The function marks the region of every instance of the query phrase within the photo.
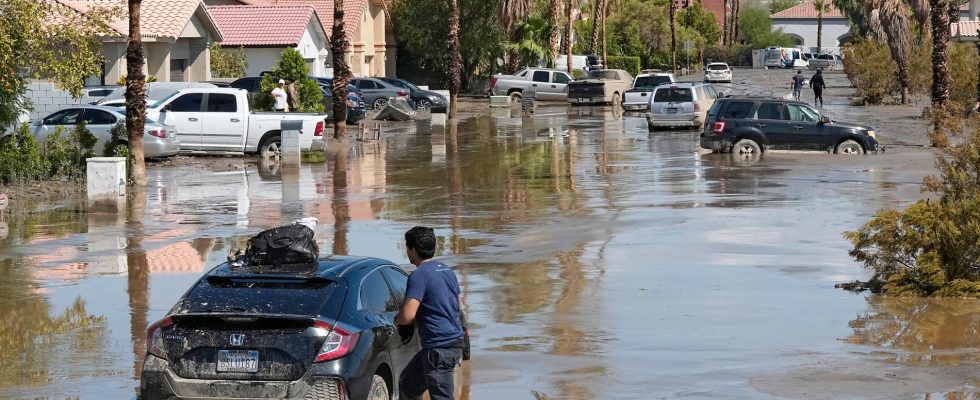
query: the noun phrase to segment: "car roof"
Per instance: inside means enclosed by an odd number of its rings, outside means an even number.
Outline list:
[[[62,111],[72,109],[88,109],[99,110],[109,112],[117,115],[118,116],[124,117],[124,113],[121,113],[117,107],[98,105],[94,105],[83,104],[79,105],[75,105],[63,108],[63,109],[55,111],[47,115],[49,116]]]
[[[331,280],[335,280],[351,272],[357,271],[364,267],[370,267],[384,265],[397,266],[393,262],[379,258],[359,256],[330,255],[318,258],[316,271],[308,271],[304,265],[297,269],[293,266],[283,267],[281,272],[271,270],[272,267],[262,267],[265,269],[258,269],[236,265],[230,262],[223,263],[208,272],[207,276],[230,277],[257,277],[274,279],[278,276],[315,276]]]
[[[709,66],[712,65],[723,65],[728,66],[728,64],[724,62],[713,62],[708,64]]]
[[[691,87],[691,88],[699,86],[707,86],[708,84],[700,82],[675,82],[671,83],[667,83],[657,86],[657,90],[666,88],[677,87],[681,87],[686,88]]]
[[[789,100],[777,97],[767,96],[754,96],[740,95],[738,96],[731,96],[717,99],[716,101],[759,101],[776,102],[788,104],[800,104],[810,106],[806,102],[794,100]]]
[[[636,78],[644,77],[659,76],[669,77],[673,75],[674,74],[668,73],[659,72],[655,73],[642,73],[636,76]]]

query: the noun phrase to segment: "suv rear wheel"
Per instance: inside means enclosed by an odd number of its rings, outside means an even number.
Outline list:
[[[756,141],[749,139],[741,139],[732,147],[731,154],[739,156],[756,156],[761,155],[762,151],[761,147]]]
[[[844,141],[837,145],[835,149],[835,153],[839,154],[854,155],[861,155],[865,154],[864,148],[857,142],[853,140],[849,139]]]
[[[368,395],[368,400],[389,400],[390,398],[386,382],[382,377],[378,375],[374,375],[372,381],[371,388]]]

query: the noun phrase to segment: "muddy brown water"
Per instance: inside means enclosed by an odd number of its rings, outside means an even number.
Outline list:
[[[319,217],[317,235],[324,253],[370,255],[405,263],[402,232],[418,223],[436,227],[442,257],[457,268],[472,323],[474,354],[461,373],[462,398],[638,399],[661,398],[963,398],[978,389],[980,301],[885,299],[833,289],[834,283],[867,277],[861,266],[849,258],[841,232],[857,228],[880,208],[901,206],[922,197],[918,184],[932,170],[932,153],[912,150],[858,157],[817,154],[770,154],[760,160],[745,161],[699,151],[692,131],[647,133],[645,121],[601,107],[538,106],[536,118],[524,119],[511,110],[480,110],[484,105],[470,104],[471,110],[455,129],[422,121],[387,126],[381,141],[356,142],[350,153],[309,162],[294,171],[248,158],[199,158],[149,167],[147,190],[129,194],[129,210],[121,215],[88,214],[78,198],[8,205],[0,223],[0,399],[134,399],[147,326],[162,317],[192,283],[255,232],[305,216]]]

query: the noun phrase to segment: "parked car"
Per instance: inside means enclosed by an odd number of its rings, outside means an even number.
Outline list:
[[[147,117],[175,127],[182,150],[206,152],[260,153],[264,157],[278,156],[282,141],[282,121],[298,121],[302,124],[300,132],[300,146],[302,150],[322,150],[326,146],[323,137],[326,115],[310,113],[255,112],[250,110],[246,90],[230,88],[192,88],[180,90],[172,96],[147,106]]]
[[[568,86],[568,102],[575,104],[603,104],[610,103],[619,108],[622,101],[622,96],[633,85],[633,78],[628,72],[618,69],[600,69],[590,71],[585,79],[573,81]]]
[[[87,129],[93,133],[99,140],[94,146],[95,154],[101,155],[106,142],[111,139],[111,129],[119,122],[125,123],[125,112],[118,108],[93,105],[83,105],[66,108],[51,114],[31,124],[31,129],[40,143],[46,142],[47,138],[59,128],[63,129],[66,135],[80,123],[84,123]],[[181,145],[176,133],[176,127],[171,125],[164,125],[149,117],[145,125],[143,138],[144,154],[145,158],[161,158],[176,155],[180,149]]]
[[[725,93],[719,93],[711,84],[696,83],[675,83],[656,87],[650,102],[650,110],[647,115],[648,127],[652,131],[658,128],[665,128],[688,127],[697,128],[703,125],[707,111],[719,97],[723,97]]]
[[[240,398],[341,399],[363,400],[395,397],[401,373],[420,348],[418,335],[411,329],[395,327],[394,319],[404,298],[408,277],[406,271],[389,261],[368,257],[332,256],[318,259],[315,271],[294,273],[288,268],[266,271],[224,263],[210,270],[185,293],[166,316],[147,329],[147,349],[140,379],[140,398],[144,400],[169,399],[188,396],[198,399],[235,397]]]
[[[773,98],[747,97],[730,97],[717,100],[709,111],[700,140],[701,147],[717,152],[730,152],[738,154],[758,154],[773,149],[832,151],[841,154],[861,154],[877,151],[878,145],[875,131],[870,127],[833,121],[803,102]]]
[[[180,89],[195,88],[216,88],[217,86],[213,84],[201,82],[151,82],[146,84],[146,96],[148,104],[171,96]],[[97,105],[114,106],[124,106],[125,102],[125,96],[126,86],[119,86],[109,94],[99,101]]]
[[[379,77],[379,79],[393,85],[409,90],[410,101],[416,109],[426,109],[436,113],[444,113],[447,111],[448,101],[446,97],[438,93],[431,91],[422,89],[415,85],[403,79],[393,78]]]
[[[704,82],[724,82],[731,83],[733,73],[731,67],[726,63],[721,62],[719,63],[714,63],[708,64],[705,68]]]
[[[649,106],[650,95],[657,86],[668,83],[672,83],[676,81],[674,75],[669,73],[645,73],[637,76],[634,81],[633,87],[624,93],[622,105],[624,110],[631,111],[640,111],[647,110]]]
[[[93,100],[90,104],[96,104],[107,96],[111,94],[122,86],[116,85],[100,85],[96,86],[87,86],[82,89],[82,96],[87,97]]]
[[[392,97],[400,97],[409,95],[409,91],[405,89],[380,80],[375,78],[354,78],[349,81],[360,90],[366,104],[374,109],[379,109],[383,107],[388,103],[388,99]]]
[[[366,117],[366,111],[363,101],[357,89],[352,85],[348,85],[348,99],[354,106],[353,112],[348,112],[346,122],[349,124],[354,124]],[[246,77],[240,78],[230,83],[229,87],[233,88],[244,89],[249,93],[249,100],[254,102],[254,97],[261,92],[260,85],[262,77]],[[333,120],[332,97],[332,93],[325,93],[330,92],[331,78],[310,77],[320,85],[321,90],[325,90],[323,99],[324,109],[328,119]]]
[[[826,71],[843,70],[843,63],[842,59],[839,55],[825,54],[818,54],[815,58],[811,58],[808,64],[808,68],[811,70],[822,69]]]
[[[513,101],[520,101],[525,95],[533,92],[535,100],[552,101],[565,101],[567,97],[567,85],[574,79],[566,72],[542,68],[526,68],[513,75],[507,75],[499,74],[491,77],[488,91],[491,96],[511,96]]]

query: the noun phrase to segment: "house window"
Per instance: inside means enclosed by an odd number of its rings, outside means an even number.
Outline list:
[[[170,82],[181,82],[185,81],[187,63],[187,59],[171,59],[170,64]]]

